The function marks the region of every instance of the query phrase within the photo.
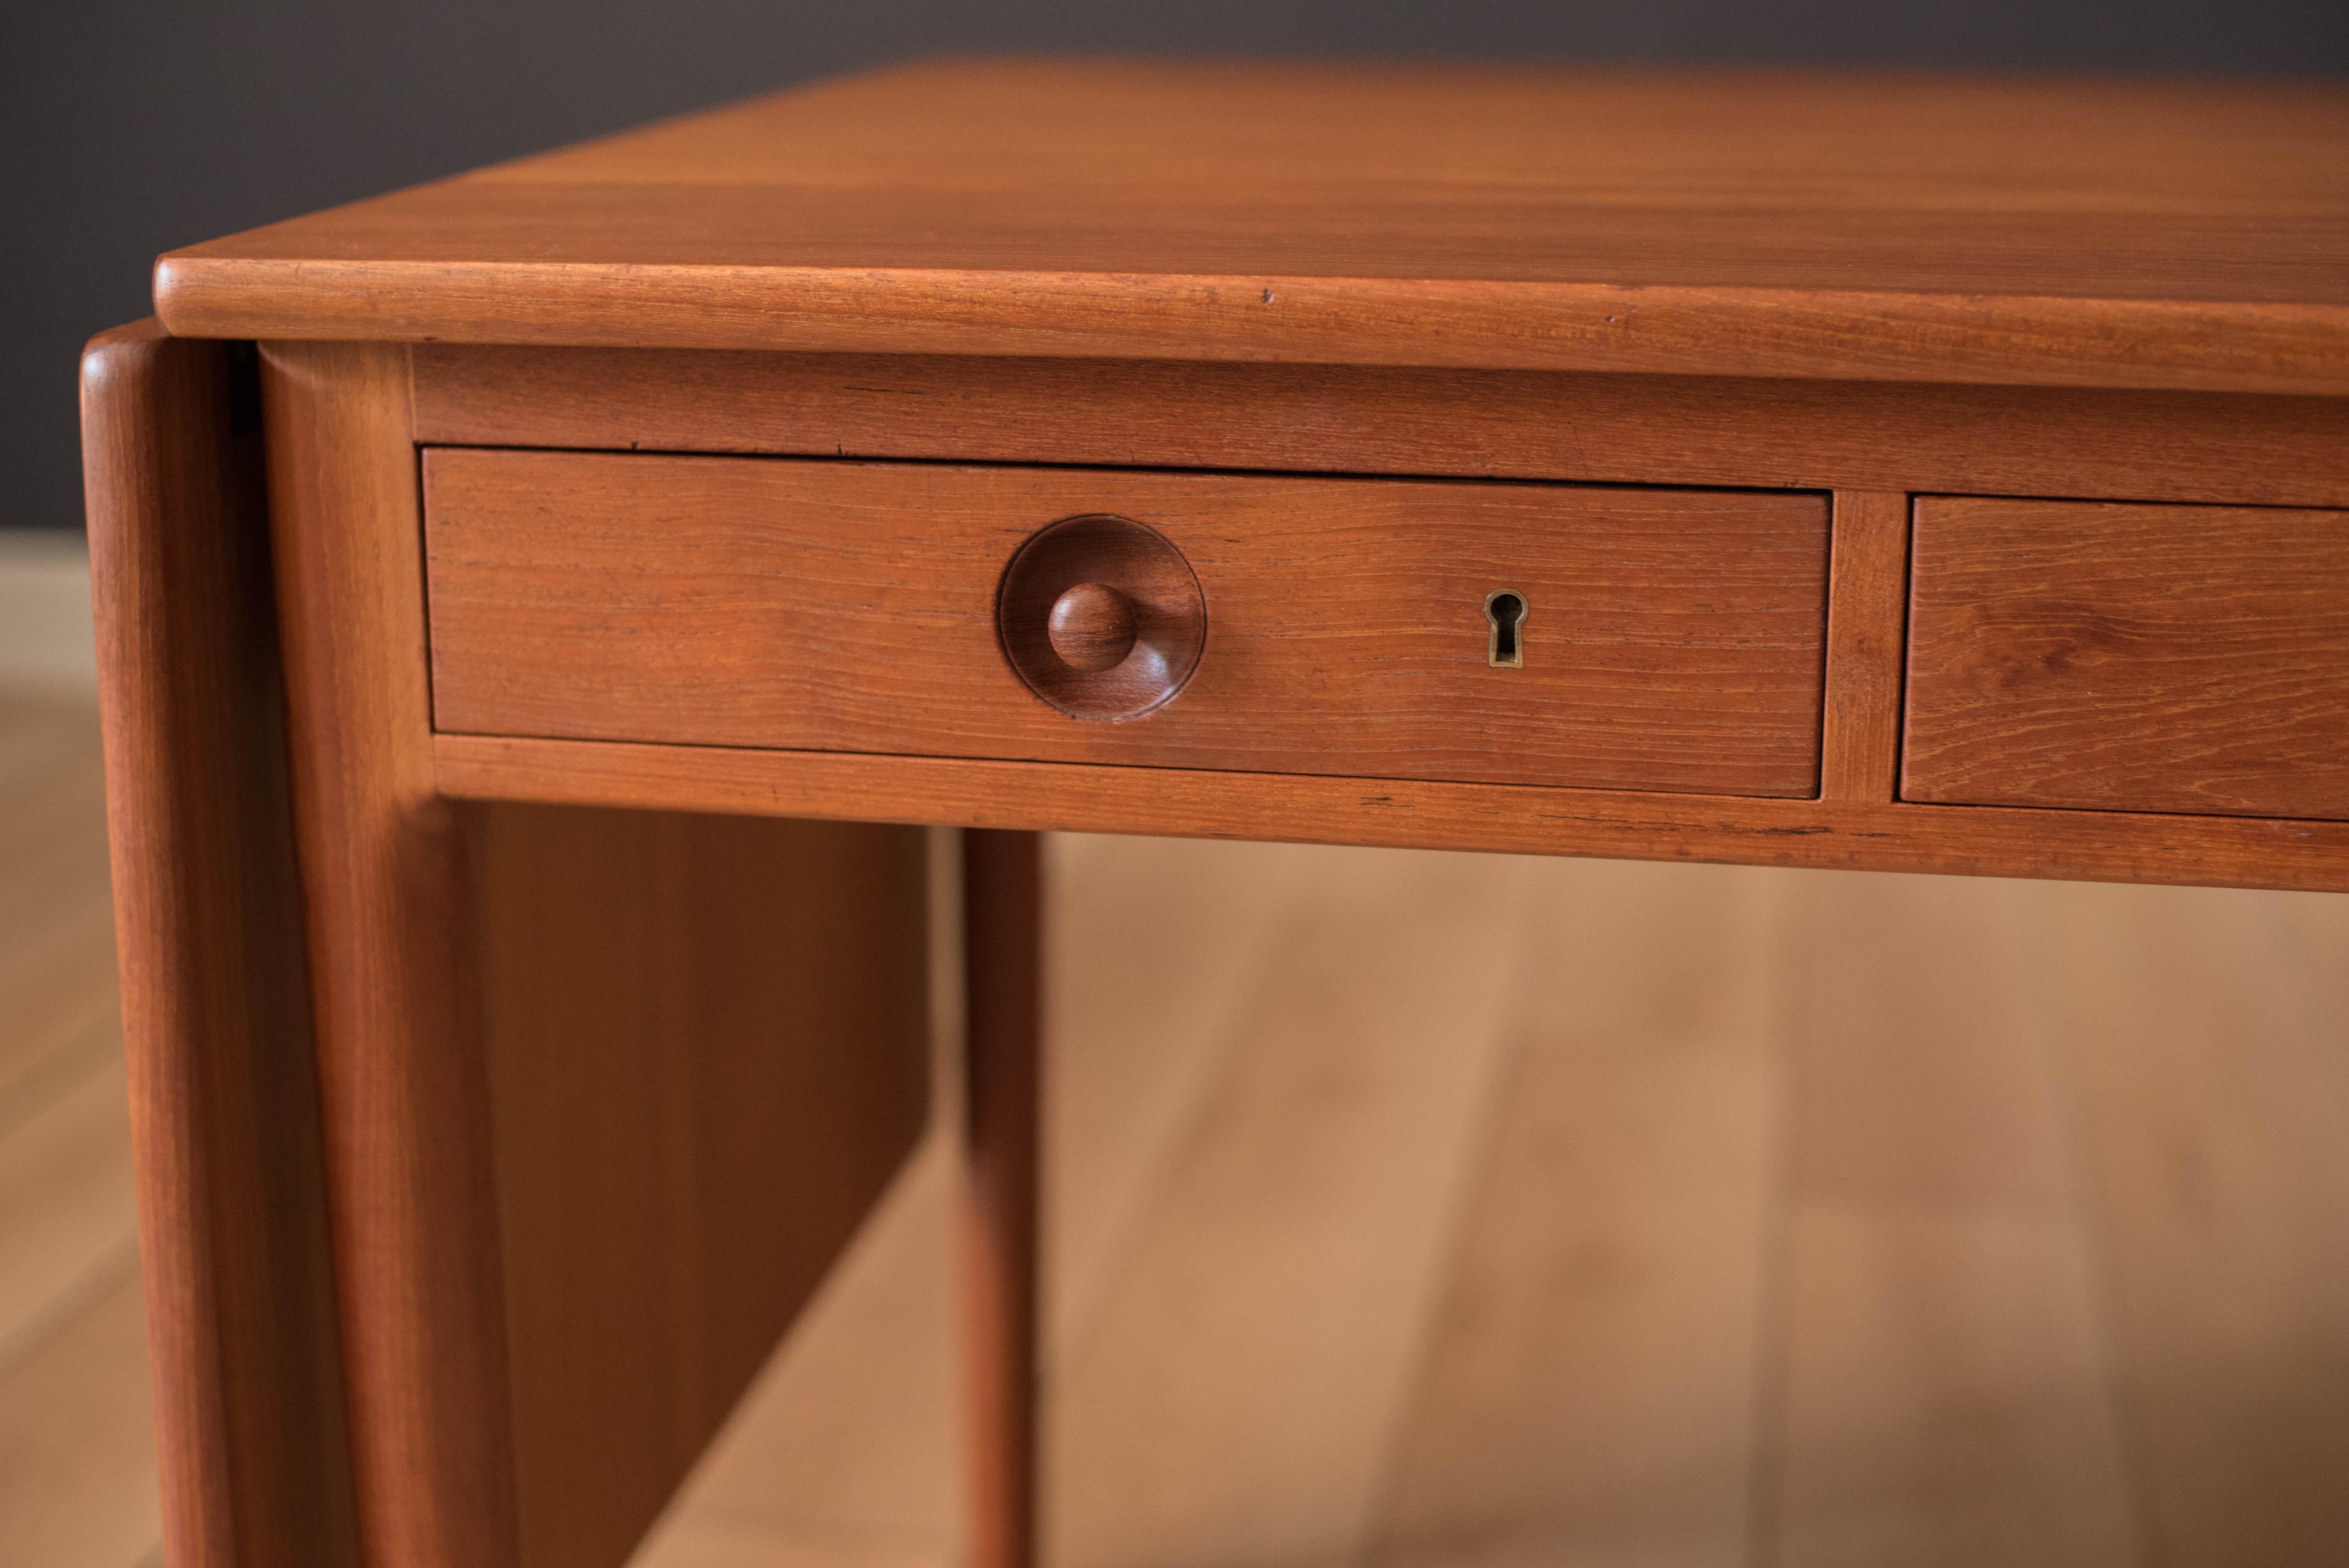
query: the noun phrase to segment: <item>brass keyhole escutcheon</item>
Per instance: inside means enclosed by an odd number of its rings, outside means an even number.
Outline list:
[[[1489,623],[1488,664],[1495,668],[1522,668],[1523,638],[1522,627],[1529,614],[1529,603],[1521,593],[1504,589],[1486,595],[1484,610]]]

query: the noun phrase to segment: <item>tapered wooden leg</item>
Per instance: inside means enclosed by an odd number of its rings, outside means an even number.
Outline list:
[[[295,827],[316,1000],[317,1078],[359,1537],[367,1568],[611,1568],[622,1563],[925,1126],[927,1072],[924,841],[916,829],[468,806],[440,795],[434,772],[419,484],[405,351],[364,344],[284,344],[261,351],[267,459],[286,667]]]
[[[965,1296],[972,1568],[1027,1568],[1034,1561],[1037,1526],[1040,952],[1040,840],[1032,832],[970,830],[964,836],[963,864],[967,1014]]]
[[[295,813],[316,1005],[320,1099],[362,1557],[388,1568],[515,1568],[518,1553],[503,1307],[467,850],[460,814],[434,790],[416,469],[404,349],[357,344],[285,344],[262,348],[265,447],[285,658]]]
[[[114,882],[157,1412],[158,1454],[166,1547],[174,1568],[351,1568],[358,1562],[321,1158],[311,1010],[288,789],[277,633],[249,348],[170,337],[150,321],[100,335],[84,357],[85,438]]]

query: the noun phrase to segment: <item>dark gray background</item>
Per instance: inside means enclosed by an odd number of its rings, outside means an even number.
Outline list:
[[[871,64],[942,50],[1391,57],[2026,68],[2244,76],[2349,76],[2349,0],[1215,0],[1184,6],[1080,0],[857,0],[764,5],[744,0],[62,0],[14,18],[0,35],[0,103],[16,191],[0,251],[0,441],[5,441],[0,526],[79,525],[74,363],[91,332],[148,314],[148,267],[160,251],[653,118]]]

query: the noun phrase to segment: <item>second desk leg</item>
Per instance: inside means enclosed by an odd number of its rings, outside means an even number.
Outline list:
[[[1030,1568],[1036,1555],[1038,1509],[1038,1385],[1041,842],[1034,832],[969,829],[963,835],[962,862],[967,1038],[965,1100],[966,1159],[963,1278],[972,1568]]]

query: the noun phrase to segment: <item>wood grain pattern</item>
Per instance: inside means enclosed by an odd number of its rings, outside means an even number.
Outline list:
[[[414,352],[419,439],[450,444],[1292,470],[1890,491],[1920,490],[2349,506],[2349,399],[1671,376],[1600,375],[1073,359],[420,346]]]
[[[1872,1568],[1892,1561],[1929,1568],[2137,1568],[2144,1556],[2098,1348],[2094,1292],[2081,1237],[2060,1221],[1970,1206],[1940,1210],[1835,1195],[1809,1200],[1791,1218],[1787,1268],[1795,1278],[1788,1382],[1795,1389],[1777,1560],[1824,1568]]]
[[[1036,531],[1011,552],[998,579],[994,616],[999,650],[1023,684],[1050,706],[1077,717],[1112,719],[1142,717],[1174,696],[1195,671],[1208,634],[1206,606],[1197,576],[1178,550],[1156,531],[1132,519],[1097,514],[1062,519]]]
[[[936,1135],[926,1140],[816,1294],[630,1564],[630,1568],[949,1568],[968,1561],[960,1308],[958,1233],[965,1171],[957,1142]]]
[[[133,1270],[137,1253],[135,1190],[124,1067],[116,1060],[101,1064],[16,1124],[0,1126],[0,1377],[28,1357],[70,1316],[78,1299]]]
[[[1970,1186],[1996,1204],[2046,1191],[2077,1152],[2034,1150],[2044,1110],[2013,1073],[2018,1047],[2089,1047],[2056,1108],[2087,1119],[2105,1209],[2078,1226],[2095,1272],[2106,1356],[2126,1348],[2111,1396],[2152,1562],[2329,1562],[2328,1516],[2349,1450],[2337,1436],[2344,1228],[2339,1216],[2349,1058],[2337,1048],[2349,988],[2349,899],[1747,872],[1564,860],[1539,864],[1573,1017],[1534,1009],[1527,1023],[1608,1046],[1503,1097],[1531,1130],[1588,1130],[1557,1156],[1627,1138],[1651,1173],[1563,1191],[1549,1162],[1523,1160],[1451,1219],[1460,1243],[1490,1225],[1501,1279],[1569,1292],[1526,1313],[1465,1314],[1448,1356],[1482,1365],[1487,1333],[1526,1332],[1489,1364],[1524,1369],[1525,1431],[1641,1435],[1696,1446],[1690,1422],[1631,1423],[1680,1391],[1609,1360],[1589,1329],[1638,1279],[1594,1264],[1664,1256],[1725,1264],[1734,1233],[1695,1234],[1678,1196],[1724,1151],[1716,1128],[1747,1103],[1679,1073],[1752,949],[1855,998],[1785,1110],[1837,1154],[1806,1167],[1845,1186],[1806,1255],[1872,1265],[1816,1274],[1817,1346],[1847,1346],[1877,1435],[1821,1450],[1847,1474],[1812,1494],[1850,1508],[1810,1514],[1811,1538],[1931,1540],[1938,1511],[1971,1494],[2005,1512],[2076,1500],[2077,1445],[1992,1449],[1971,1439],[2001,1429],[1969,1390],[2042,1387],[2051,1326],[2037,1306],[2003,1315],[2029,1337],[2024,1357],[1959,1329],[2003,1299],[2058,1250],[1951,1212]],[[1427,1020],[1413,1049],[1438,1057],[1458,1050],[1455,1014],[1415,1002],[1435,975],[1386,955],[1444,931],[1448,913],[1414,896],[1433,857],[1115,838],[1055,843],[1052,991],[1090,996],[1080,1010],[1053,1007],[1053,1295],[1079,1267],[1066,1215],[1083,1212],[1090,1275],[1156,1244],[1157,1193],[1195,1180],[1184,1167],[1218,1144],[1152,1133],[1163,1118],[1196,1127],[1195,1063],[1215,1099],[1228,1070],[1277,1078],[1250,1056],[1340,1050],[1348,1022],[1283,989],[1325,985]],[[671,1568],[772,1568],[775,1563],[940,1568],[953,1558],[949,1185],[950,1150],[932,1145],[916,1227],[884,1215],[802,1323],[724,1457],[725,1480],[680,1510],[698,1553],[658,1558]],[[157,1529],[140,1316],[115,1301],[0,1391],[0,1562],[122,1568]],[[1336,972],[1302,975],[1256,911],[1278,902],[1282,922],[1351,944]],[[1744,881],[1837,902],[1836,920],[1790,933],[1737,891]],[[66,922],[104,882],[102,847],[67,892],[0,877],[0,913],[36,897]],[[1600,1479],[1568,1448],[1495,1450],[1529,1487]],[[16,708],[0,707],[0,852],[26,792]],[[1625,1334],[1680,1367],[1679,1338],[1640,1328],[1695,1319],[1702,1304],[1656,1276],[1671,1315],[1625,1314]],[[1351,1459],[1343,1444],[1300,1454],[1257,1429],[1225,1476]],[[1146,1340],[1088,1385],[1108,1408],[1151,1378],[1165,1349]],[[1193,1226],[1155,1267],[1178,1280],[1205,1271],[1229,1233]],[[1357,1117],[1352,1076],[1330,1073],[1320,1099],[1281,1102],[1288,1118]],[[1253,1187],[1288,1168],[1295,1131],[1223,1179]],[[1621,1213],[1628,1242],[1568,1251],[1581,1221]],[[1511,1237],[1548,1236],[1581,1267],[1560,1276]],[[1407,1107],[1393,1124],[1413,1144],[1442,1143],[1450,1130]],[[1343,1198],[1375,1219],[1385,1190],[1347,1180]],[[1831,1285],[1894,1284],[1873,1312]],[[1081,1512],[1110,1501],[1061,1485],[1053,1507]],[[1217,1366],[1191,1398],[1235,1400]],[[1433,1568],[1441,1553],[1376,1556],[1397,1568]],[[1387,1294],[1344,1297],[1348,1314],[1381,1314]],[[1449,1244],[1424,1257],[1437,1281],[1461,1258]],[[1839,1336],[1834,1322],[1924,1332]],[[1645,1388],[1657,1403],[1606,1404],[1616,1388]],[[1596,1352],[1594,1376],[1543,1379]],[[95,810],[77,738],[70,774]],[[1871,1161],[1895,1181],[1854,1192]],[[1672,1204],[1681,1224],[1656,1224],[1649,1202]],[[1139,1196],[1098,1213],[1102,1190]],[[1826,1042],[1797,1015],[1795,1038]]]
[[[1476,1172],[1477,1137],[1508,1087],[1506,1070],[1546,912],[1541,865],[1372,852],[1339,858],[1324,908],[1298,907],[1268,931],[1209,1088],[1126,1243],[1096,1310],[1056,1361],[1047,1465],[1053,1496],[1048,1560],[1077,1568],[1177,1568],[1197,1563],[1370,1563],[1370,1529],[1426,1340],[1441,1305],[1441,1269]],[[1123,1161],[1096,1142],[1070,1179]],[[1364,975],[1414,977],[1411,985],[1364,984]],[[1080,1057],[1093,1042],[1065,1042]]]
[[[1248,1035],[1235,1033],[1278,968],[1288,926],[1307,919],[1298,909],[1300,876],[1312,852],[1297,846],[1263,845],[1219,858],[1181,840],[1060,835],[1048,839],[1047,953],[1047,1233],[1050,1239],[1048,1361],[1056,1379],[1101,1318],[1132,1247],[1163,1198],[1163,1182],[1183,1160]]]
[[[275,344],[262,348],[263,400],[279,605],[285,648],[295,827],[316,1011],[321,1107],[363,1558],[417,1568],[515,1568],[519,1551],[500,1253],[468,855],[459,810],[438,798],[431,766],[418,494],[404,349],[374,346]]]
[[[112,913],[101,898],[94,908],[50,903],[36,882],[30,891],[48,909],[52,928],[31,941],[0,947],[0,1014],[13,1020],[8,1037],[0,1043],[0,1123],[15,1123],[48,1096],[119,1055],[121,1032]],[[94,860],[104,862],[102,806],[100,822]],[[0,702],[0,723],[16,717]]]
[[[2030,877],[2349,891],[2349,824],[2233,818],[1762,799],[1733,800],[1590,790],[1236,774],[1172,769],[442,736],[433,745],[439,787],[454,797],[981,826],[1191,836]]]
[[[1906,494],[1845,491],[1835,497],[1820,794],[1824,799],[1889,802],[1897,794],[1902,701],[1902,656],[1905,644],[1909,503]]]
[[[106,897],[108,844],[100,723],[90,704],[54,692],[30,696],[6,693],[8,661],[0,655],[0,1379],[11,1377],[96,1292],[136,1271],[139,1241],[111,918]],[[40,1512],[47,1506],[0,1481],[0,1522],[14,1501]],[[8,566],[0,562],[0,597],[7,593]]]
[[[497,812],[477,824],[412,766],[429,735],[415,459],[405,423],[405,351],[273,345],[264,353],[296,738],[336,1223],[363,1522],[372,1556],[419,1565],[620,1563],[902,1155],[921,1118],[925,1016],[919,837],[897,830]]]
[[[2076,1141],[2058,1058],[2064,1043],[2041,984],[2063,976],[2064,961],[2036,926],[2042,913],[2080,889],[2002,881],[1791,878],[1780,980],[1788,1039],[1787,1148],[1781,1212],[1774,1490],[1764,1502],[1778,1543],[1768,1560],[1826,1568],[2137,1566],[2167,1559],[2147,1553],[2127,1405],[2116,1398],[2093,1223],[2075,1187]],[[2168,893],[2173,907],[2204,895]]]
[[[1038,1545],[1041,1173],[1042,869],[1037,834],[973,829],[963,833],[962,872],[966,1028],[964,1136],[966,1164],[961,1239],[969,1538],[966,1560],[975,1568],[1030,1568]]]
[[[167,1535],[178,1568],[330,1568],[357,1561],[328,1248],[311,1026],[253,368],[234,346],[176,342],[149,322],[96,338],[82,363],[85,446],[115,888]]]
[[[125,1273],[78,1317],[27,1360],[0,1374],[0,1561],[54,1568],[117,1568],[163,1563],[154,1475],[157,1405],[151,1398],[145,1354],[150,1339],[138,1278]]]
[[[2333,88],[1627,72],[1010,61],[919,64],[746,105],[173,253],[158,265],[158,310],[174,331],[196,335],[1269,360],[2335,392],[2348,387],[2349,293],[2336,265],[2349,181],[2349,104]]]
[[[2349,513],[1930,498],[1918,503],[1903,797],[1913,800],[2349,819]]]
[[[923,833],[908,828],[493,806],[472,821],[523,1563],[575,1568],[623,1563],[887,1182],[925,1123],[929,1057]]]
[[[1050,841],[1052,1356],[1047,1429],[1082,1428],[1049,1490],[1056,1561],[1075,1568],[1216,1560],[1242,1530],[1309,1498],[1326,1528],[1279,1561],[1412,1568],[1577,1563],[1733,1564],[2328,1563],[2349,1455],[2341,1429],[2349,1226],[2342,1224],[2349,899],[1522,859],[1446,868],[1448,857],[1115,837]],[[953,1561],[947,1149],[934,1142],[841,1268],[667,1528],[659,1568],[940,1568]],[[1523,1048],[1464,1150],[1485,1173],[1464,1183],[1455,1077],[1494,1018],[1516,1018]],[[1535,878],[1524,927],[1543,1002],[1503,979],[1476,886],[1514,894]],[[1356,1486],[1366,1429],[1392,1436],[1363,1522],[1323,1501]],[[1453,1298],[1420,1339],[1384,1331],[1405,1298]],[[1156,1463],[1174,1506],[1143,1529],[1124,1508]],[[1455,1195],[1433,1245],[1419,1230],[1430,1184]],[[1201,1457],[1166,1464],[1144,1408]],[[1380,1289],[1349,1289],[1365,1249],[1379,1254]],[[1123,1320],[1070,1377],[1105,1310]],[[1754,1274],[1777,1301],[1752,1313]]]
[[[1484,877],[1523,869],[1542,896],[1520,922],[1526,962],[1505,1014],[1515,1048],[1475,1144],[1475,1176],[1453,1208],[1456,1239],[1428,1265],[1444,1279],[1388,1464],[1369,1563],[1379,1568],[1580,1563],[1726,1568],[1746,1564],[1757,1505],[1756,1439],[1764,1427],[1784,1108],[1778,992],[1793,880],[1748,870],[1485,861],[1472,863]],[[1420,1018],[1407,998],[1436,988],[1432,978],[1383,979],[1413,969],[1355,960],[1350,987],[1372,994],[1373,1006]],[[1433,1057],[1470,1047],[1449,1019],[1454,1013],[1423,1016],[1417,1049]],[[1392,870],[1387,891],[1343,903],[1380,906],[1377,923],[1398,928],[1417,918]],[[1301,1124],[1339,1115],[1334,1098],[1291,1114]],[[1319,903],[1332,904],[1332,861],[1324,851]],[[1432,1142],[1438,1130],[1415,1128],[1398,1143]]]
[[[2054,958],[2040,985],[2080,1119],[2077,1167],[2097,1212],[2116,1385],[2137,1426],[2145,1527],[2162,1563],[2185,1568],[2327,1568],[2349,1526],[2349,1131],[2339,977],[2349,969],[2349,927],[2323,909],[2305,945],[2282,941],[2286,901],[2214,897],[2184,920],[2177,904],[2148,889],[2056,888],[2021,924],[2023,935]]]
[[[42,616],[54,589],[89,591],[71,547],[16,553],[0,537],[0,604],[26,606],[36,620],[0,653],[0,1562],[58,1568],[108,1568],[161,1560],[163,1524],[147,1315],[142,1311],[135,1168],[108,871],[107,803],[101,781],[102,725],[93,696],[47,676],[59,662],[43,655],[78,632],[70,615]],[[274,1390],[257,1379],[252,1390],[258,1414],[271,1409]],[[0,608],[0,640],[11,631]]]
[[[1371,776],[1498,779],[1727,794],[1808,795],[1816,789],[1826,509],[1817,496],[834,464],[435,449],[426,459],[436,722],[442,731],[692,744],[812,748]],[[1105,511],[1147,524],[1182,552],[1206,598],[1207,650],[1179,696],[1141,717],[1116,724],[1073,720],[1031,696],[1006,663],[994,624],[997,582],[1019,542],[1055,519]],[[1524,668],[1488,668],[1485,598],[1497,587],[1528,595]]]

